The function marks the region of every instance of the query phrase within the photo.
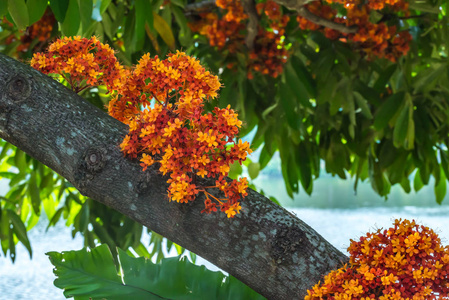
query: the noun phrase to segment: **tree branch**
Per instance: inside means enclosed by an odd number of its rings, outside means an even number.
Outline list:
[[[348,27],[343,24],[337,23],[324,18],[318,16],[310,12],[305,6],[308,3],[312,2],[317,0],[272,0],[279,4],[284,6],[289,9],[297,12],[301,16],[310,21],[316,24],[348,34],[357,32],[357,26],[352,26]]]
[[[242,281],[269,299],[294,299],[303,298],[307,289],[322,279],[323,275],[347,261],[347,257],[337,250],[306,224],[265,197],[251,190],[243,203],[243,212],[234,219],[227,219],[224,214],[200,214],[203,207],[201,199],[188,204],[169,202],[166,196],[166,179],[153,166],[143,173],[138,161],[125,158],[118,147],[128,130],[127,126],[109,116],[49,77],[7,56],[0,55],[0,137],[15,145],[51,168],[71,182],[81,193],[115,209],[178,244],[198,254]]]
[[[247,29],[247,33],[245,39],[245,43],[248,49],[248,50],[252,51],[254,48],[254,42],[256,37],[258,33],[258,22],[259,20],[254,0],[242,0],[242,5],[245,12],[248,16],[249,18],[246,29]]]
[[[215,0],[207,0],[207,1],[192,3],[186,5],[184,9],[186,15],[190,15],[197,14],[210,11],[216,8],[217,8]]]

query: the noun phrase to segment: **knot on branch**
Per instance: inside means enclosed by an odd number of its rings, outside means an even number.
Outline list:
[[[271,247],[270,252],[271,256],[278,265],[283,264],[291,264],[293,263],[291,254],[297,251],[306,252],[311,246],[304,232],[295,226],[288,226],[284,225],[278,226],[275,225],[276,229],[276,234],[271,243]]]
[[[105,165],[106,161],[107,150],[103,147],[90,147],[86,152],[84,156],[84,159],[87,171],[92,174],[97,173],[102,170]]]
[[[137,185],[135,185],[134,189],[137,194],[143,194],[147,192],[150,188],[151,179],[151,175],[149,171],[145,171],[147,172],[141,172],[139,175]]]
[[[7,86],[7,90],[8,94],[12,99],[13,100],[17,102],[18,101],[20,102],[25,100],[30,96],[31,92],[31,85],[30,80],[21,75],[17,75],[12,77],[12,79],[8,82]]]
[[[107,151],[105,147],[99,146],[94,146],[87,149],[87,150],[83,155],[81,159],[77,170],[76,179],[81,187],[85,186],[87,181],[93,179],[95,174],[99,173],[103,169],[106,164],[107,160]]]

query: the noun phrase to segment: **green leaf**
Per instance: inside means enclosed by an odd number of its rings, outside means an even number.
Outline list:
[[[52,226],[56,225],[65,209],[64,207],[60,207],[54,214],[51,218],[48,225],[46,229],[48,232],[48,229]],[[50,216],[47,217],[50,218]]]
[[[258,163],[251,162],[248,166],[248,173],[251,179],[256,179],[260,171],[260,164]]]
[[[312,187],[313,183],[312,178],[312,173],[310,160],[312,156],[308,151],[306,146],[304,142],[300,143],[296,151],[295,150],[296,158],[296,162],[299,169],[300,175],[300,180],[303,187],[306,192],[310,195],[312,191]]]
[[[384,69],[382,73],[380,73],[378,78],[373,87],[376,90],[380,92],[384,91],[386,87],[386,86],[394,72],[396,71],[398,65],[397,64],[393,64]]]
[[[24,0],[9,0],[8,3],[9,12],[14,22],[18,28],[18,29],[23,30],[30,24],[29,22],[29,18],[28,9]]]
[[[273,155],[273,153],[269,153],[266,148],[265,144],[261,151],[259,158],[260,169],[263,170],[261,169],[265,168],[271,159]]]
[[[174,299],[265,299],[239,281],[232,277],[226,277],[220,272],[213,272],[208,270],[203,266],[197,266],[191,263],[185,258],[177,257],[162,259],[160,264],[154,264],[149,260],[142,257],[136,258],[130,256],[124,251],[118,248],[119,266],[122,277],[117,273],[111,253],[105,244],[90,250],[83,249],[78,251],[56,252],[46,253],[55,267],[54,272],[57,277],[55,285],[64,290],[64,296],[69,297],[75,297],[75,299],[98,299],[105,298],[109,300],[128,299],[140,300],[165,298]]]
[[[55,17],[58,22],[63,23],[69,6],[69,1],[71,0],[50,0],[50,7]]]
[[[149,2],[146,0],[135,0],[135,7],[134,12],[135,20],[134,27],[133,38],[132,42],[136,50],[137,49],[141,49],[143,45],[144,41],[145,31],[145,25],[148,15],[152,15],[151,11],[148,7]]]
[[[46,9],[48,4],[48,0],[27,0],[26,4],[28,9],[29,17],[29,24],[32,24],[40,20],[44,13]]]
[[[414,188],[415,192],[418,192],[424,185],[421,179],[420,172],[415,172],[414,179]]]
[[[416,77],[416,81],[413,85],[414,90],[415,88],[415,93],[417,93],[429,91],[434,89],[439,79],[447,72],[448,68],[446,63],[445,63],[440,66],[434,69],[428,69],[423,72],[422,72]]]
[[[404,103],[404,98],[405,94],[404,92],[400,92],[392,95],[388,97],[376,113],[374,121],[374,127],[379,130],[385,128],[389,122],[399,109]]]
[[[6,15],[8,11],[8,2],[6,1],[0,1],[0,17],[2,17]]]
[[[79,231],[82,232],[82,233],[86,231],[88,227],[90,216],[90,212],[89,201],[85,201],[85,202],[82,207],[82,208],[79,213],[80,214],[79,223]]]
[[[7,209],[7,214],[9,219],[13,226],[13,231],[19,240],[27,249],[30,255],[30,258],[32,258],[32,250],[29,239],[28,239],[26,227],[18,215],[13,211],[9,209]]]
[[[111,0],[102,0],[101,3],[100,10],[100,14],[103,15],[103,14],[109,6],[111,2]],[[85,0],[81,0],[83,1]]]
[[[311,104],[309,100],[309,96],[303,84],[299,79],[296,73],[291,64],[287,63],[285,66],[285,80],[287,84],[290,88],[292,92],[292,94],[299,102],[303,107],[311,107]]]
[[[407,93],[405,97],[405,106],[402,110],[397,120],[394,128],[393,137],[393,142],[396,148],[403,147],[408,150],[414,148],[414,136],[415,130],[413,116],[413,110],[414,112],[412,100],[410,94]]]
[[[16,255],[16,247],[14,242],[14,238],[13,233],[14,235],[14,230],[13,228],[9,228],[8,240],[9,244],[9,254],[12,261],[13,262],[15,261]]]
[[[317,93],[316,90],[316,85],[315,81],[301,60],[296,56],[292,56],[291,60],[291,64],[297,76],[300,81],[304,86],[308,93],[310,97],[315,98]]]
[[[62,24],[62,33],[67,36],[76,36],[79,29],[81,20],[80,13],[80,9],[78,5],[78,0],[69,0],[69,4],[67,10],[64,20]]]
[[[440,148],[439,152],[441,160],[441,166],[445,174],[446,178],[449,178],[449,164],[448,159],[447,152],[441,149]]]
[[[93,7],[93,0],[78,0],[80,15],[82,27],[83,32],[86,32],[91,25],[93,21],[92,17]]]
[[[233,179],[236,179],[240,174],[241,176],[242,171],[242,167],[238,161],[235,161],[230,167],[229,175],[228,176]]]
[[[28,165],[26,161],[26,153],[19,149],[16,149],[16,152],[14,158],[14,165],[19,169],[20,173],[27,173]]]
[[[168,24],[162,17],[157,14],[153,12],[153,26],[154,28],[158,33],[171,50],[175,50],[175,39],[172,31],[170,26]]]
[[[353,94],[355,98],[356,102],[358,106],[361,110],[361,112],[366,118],[371,119],[373,118],[371,111],[369,107],[368,102],[359,92],[355,91],[354,90]]]
[[[446,194],[447,188],[446,177],[444,172],[440,172],[440,179],[435,181],[434,191],[436,199],[437,204],[441,204]]]
[[[287,120],[288,125],[292,128],[297,130],[300,126],[300,117],[296,114],[297,109],[297,105],[296,98],[293,94],[290,86],[282,82],[279,85],[278,94],[279,92],[280,101]]]
[[[39,189],[37,185],[36,176],[36,172],[32,172],[28,184],[28,190],[31,200],[34,212],[39,216],[40,212],[41,201]]]
[[[64,289],[64,296],[69,297],[85,296],[77,299],[88,299],[89,297],[95,299],[101,298],[116,299],[120,299],[119,297],[130,293],[130,288],[122,285],[121,279],[117,274],[112,255],[106,244],[93,249],[88,252],[85,248],[79,251],[53,252],[45,253],[49,256],[51,263],[55,266],[54,273],[58,277],[54,282],[55,286]]]

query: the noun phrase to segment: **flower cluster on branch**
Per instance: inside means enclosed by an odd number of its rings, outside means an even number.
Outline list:
[[[348,250],[350,257],[350,264],[331,272],[325,276],[323,283],[319,283],[309,290],[305,300],[322,299],[378,299],[382,300],[393,299],[449,299],[449,246],[443,247],[440,239],[434,231],[423,225],[418,225],[413,221],[399,219],[394,221],[394,226],[386,230],[379,229],[374,233],[368,233],[357,241],[352,240]]]
[[[393,13],[399,16],[408,16],[408,3],[404,0],[393,0],[385,1],[371,0],[367,1],[355,0],[327,0],[325,1],[313,1],[306,4],[296,18],[297,26],[303,30],[322,31],[327,38],[351,44],[368,58],[384,58],[394,61],[408,52],[411,35],[406,31],[399,32],[396,25],[385,22],[381,19],[374,23],[372,16],[373,12],[378,12],[380,16]],[[220,8],[218,12],[200,12],[201,19],[190,24],[192,30],[206,36],[210,45],[233,54],[242,54],[247,53],[246,62],[248,78],[253,78],[255,72],[276,77],[282,73],[284,64],[290,56],[285,42],[286,28],[290,20],[290,16],[283,12],[283,7],[272,0],[257,2],[256,8],[259,21],[258,22],[257,34],[254,39],[253,47],[245,49],[245,38],[248,33],[247,24],[250,18],[243,8],[241,1],[231,0],[216,0],[216,6]],[[337,28],[354,29],[343,32]],[[235,63],[228,63],[229,68],[235,67]]]
[[[282,10],[280,6],[273,1],[269,0],[266,2],[257,4],[256,9],[260,18],[264,17],[265,26],[258,26],[253,49],[250,49],[247,66],[248,77],[253,79],[253,72],[257,72],[269,76],[276,77],[282,73],[283,65],[287,60],[289,55],[284,43],[284,38],[285,28],[290,19],[289,16],[282,14]],[[245,47],[245,33],[246,23],[249,17],[244,11],[241,1],[229,0],[217,0],[216,4],[220,9],[220,14],[212,12],[204,13],[200,14],[202,18],[198,21],[190,24],[191,29],[207,37],[211,46],[215,46],[221,49],[225,49],[232,53],[244,53],[242,47]],[[229,69],[235,66],[233,64],[228,64]]]
[[[394,12],[396,14],[400,13],[404,15],[408,15],[408,3],[403,0],[380,1],[374,0],[365,1],[357,0],[327,0],[323,3],[317,0],[306,5],[307,9],[314,14],[324,19],[331,20],[336,23],[343,24],[348,27],[353,26],[357,27],[356,33],[343,33],[333,29],[318,25],[300,16],[297,17],[300,28],[304,30],[319,30],[324,32],[327,38],[334,40],[339,40],[353,43],[370,58],[385,58],[394,61],[408,52],[411,39],[411,35],[406,31],[398,32],[395,25],[390,26],[385,22],[371,22],[371,15],[372,11]],[[346,11],[344,16],[338,15],[338,11],[329,5],[335,3],[342,4]]]
[[[251,150],[248,143],[235,139],[242,124],[236,112],[229,106],[225,108],[215,108],[210,114],[204,111],[204,101],[217,97],[217,92],[221,85],[217,77],[204,69],[197,60],[179,51],[162,60],[156,56],[152,58],[147,53],[142,57],[136,66],[130,69],[124,68],[117,60],[112,49],[95,38],[65,37],[56,41],[50,45],[46,53],[35,53],[30,65],[46,74],[58,74],[65,79],[74,91],[79,92],[89,87],[100,85],[105,85],[112,97],[108,107],[109,114],[129,126],[129,133],[124,139],[120,146],[123,153],[131,158],[138,158],[144,171],[157,162],[161,173],[169,176],[168,196],[170,200],[183,203],[195,200],[196,196],[201,192],[205,195],[205,208],[203,212],[210,213],[218,208],[230,218],[235,216],[241,210],[240,201],[245,196],[248,185],[246,178],[230,181],[226,179],[230,169],[230,165],[237,161],[241,164]],[[215,186],[204,186],[198,183],[199,177],[215,177]],[[224,197],[219,196],[210,189],[217,188]]]

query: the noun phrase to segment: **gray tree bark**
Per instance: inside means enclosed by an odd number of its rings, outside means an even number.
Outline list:
[[[201,200],[186,204],[169,202],[166,195],[166,179],[153,167],[143,173],[138,161],[128,159],[120,152],[119,145],[127,132],[127,126],[109,116],[49,77],[11,58],[0,54],[0,137],[13,144],[48,166],[71,182],[81,193],[109,206],[206,259],[226,271],[269,299],[293,299],[304,298],[307,289],[322,279],[323,275],[347,261],[347,257],[330,244],[310,227],[289,212],[251,189],[242,204],[243,211],[233,219],[227,219],[223,213],[201,214],[203,205]]]

